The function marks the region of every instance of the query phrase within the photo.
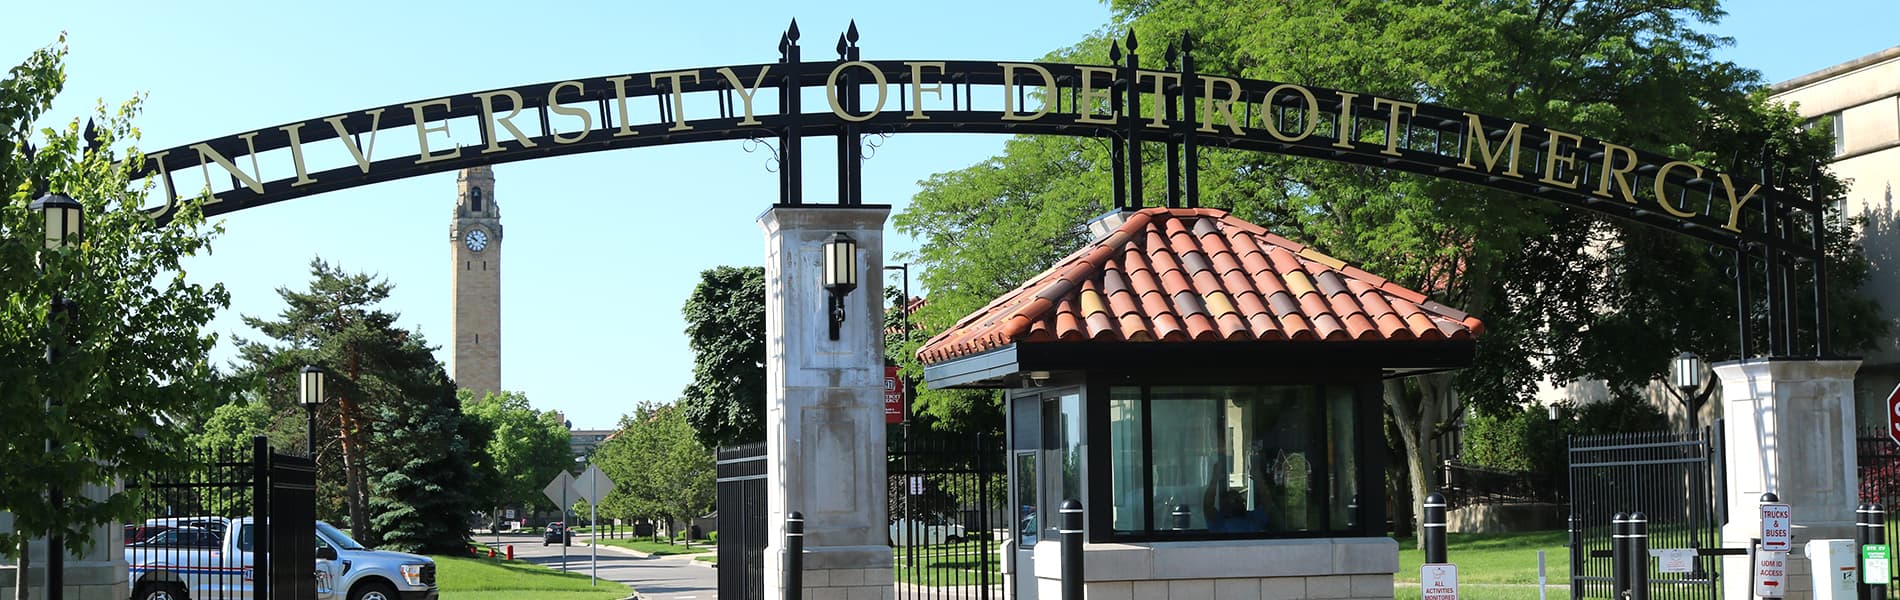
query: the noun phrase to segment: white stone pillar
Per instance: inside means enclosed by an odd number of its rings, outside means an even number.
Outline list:
[[[765,212],[758,221],[767,239],[765,269],[767,352],[767,387],[766,410],[768,539],[765,554],[765,591],[767,598],[782,598],[784,519],[793,510],[804,515],[803,581],[806,598],[893,599],[893,551],[887,544],[886,441],[883,408],[882,234],[889,207],[777,206]],[[823,242],[835,232],[845,232],[857,241],[859,287],[845,299],[845,317],[838,340],[829,339],[829,300],[822,281]]]
[[[69,555],[64,562],[65,586],[64,597],[68,600],[122,600],[131,596],[128,565],[124,560],[124,539],[122,525],[108,523],[93,527],[89,532],[91,538],[89,551],[77,557]],[[45,538],[36,538],[29,541],[30,598],[44,598],[46,580],[47,546]],[[120,489],[116,485],[109,488],[102,486],[86,486],[83,495],[94,500],[102,499]],[[13,575],[0,572],[0,599],[13,599]],[[13,526],[12,515],[0,511],[0,530],[12,531]],[[69,552],[85,541],[69,538],[66,543]]]
[[[1724,423],[1726,490],[1722,490],[1729,520],[1722,530],[1723,547],[1745,548],[1760,534],[1759,499],[1764,492],[1775,492],[1791,509],[1796,549],[1812,539],[1853,539],[1857,489],[1853,379],[1860,360],[1750,360],[1714,364],[1713,371],[1721,380]],[[1729,557],[1723,562],[1724,598],[1751,598],[1747,557]],[[1789,556],[1789,600],[1811,598],[1810,566],[1804,556]]]

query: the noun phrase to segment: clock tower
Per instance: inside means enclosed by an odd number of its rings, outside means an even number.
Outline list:
[[[457,199],[450,229],[452,268],[452,328],[454,332],[451,373],[458,387],[472,391],[478,397],[501,390],[500,288],[502,227],[493,191],[494,179],[490,166],[480,166],[459,170],[457,180]]]

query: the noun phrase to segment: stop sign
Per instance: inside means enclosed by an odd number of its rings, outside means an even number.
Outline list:
[[[1897,386],[1893,392],[1891,392],[1887,401],[1887,408],[1889,420],[1888,430],[1891,438],[1898,443],[1900,443],[1900,386]]]

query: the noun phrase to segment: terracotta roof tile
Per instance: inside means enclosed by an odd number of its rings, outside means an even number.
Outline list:
[[[1116,231],[1064,258],[1028,282],[1003,295],[926,343],[918,354],[925,363],[935,363],[1024,341],[1078,343],[1202,341],[1206,343],[1319,339],[1347,341],[1470,339],[1483,330],[1481,321],[1386,280],[1216,209],[1152,209],[1131,212]]]

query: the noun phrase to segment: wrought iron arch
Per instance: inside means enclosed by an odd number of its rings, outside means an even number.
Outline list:
[[[1149,143],[1166,146],[1168,190],[1159,205],[1197,206],[1199,150],[1207,145],[1383,167],[1520,194],[1672,231],[1735,251],[1738,287],[1747,289],[1750,256],[1758,256],[1767,305],[1768,355],[1789,356],[1797,334],[1792,264],[1807,263],[1814,295],[1805,343],[1815,355],[1827,355],[1823,204],[1754,179],[1600,139],[1439,105],[1298,84],[1220,76],[1196,72],[1189,38],[1169,48],[1159,68],[1141,67],[1133,34],[1111,49],[1111,65],[994,61],[861,59],[855,24],[838,38],[836,60],[805,62],[795,21],[781,37],[777,62],[571,79],[447,96],[324,116],[148,153],[143,171],[161,181],[166,201],[149,212],[162,221],[177,202],[180,174],[197,168],[209,193],[203,212],[215,215],[340,189],[474,166],[616,149],[725,140],[769,143],[780,182],[780,204],[803,204],[801,138],[836,137],[840,205],[860,205],[865,140],[900,133],[980,133],[1085,136],[1107,139],[1114,167],[1114,206],[1144,207],[1142,161],[1128,159]],[[415,135],[415,153],[376,158],[379,134]],[[435,140],[456,126],[478,130],[478,144],[448,147]],[[1737,303],[1747,345],[1750,302],[1744,293]],[[825,100],[809,111],[807,93]]]

